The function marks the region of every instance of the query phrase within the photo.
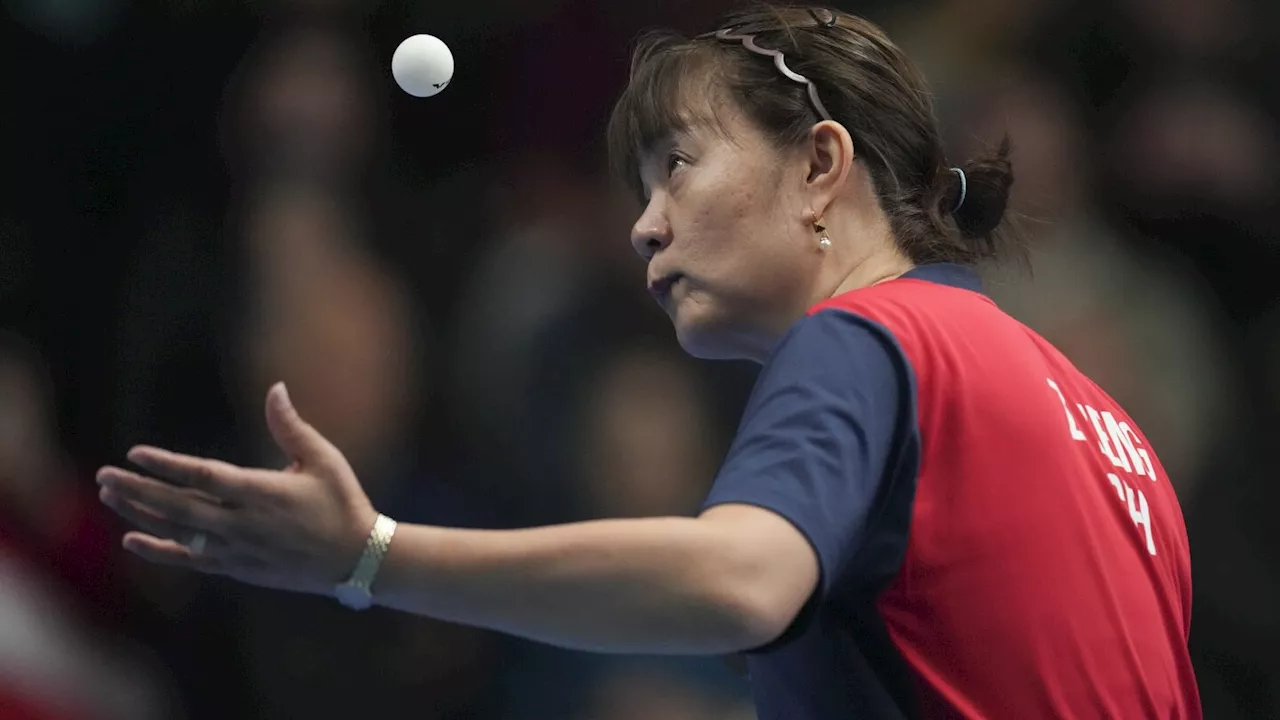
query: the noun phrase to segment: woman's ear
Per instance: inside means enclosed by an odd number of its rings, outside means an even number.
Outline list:
[[[855,157],[855,153],[851,136],[844,126],[834,121],[823,121],[813,126],[806,143],[804,156],[807,170],[806,187],[810,207],[821,215],[842,190],[849,177]]]

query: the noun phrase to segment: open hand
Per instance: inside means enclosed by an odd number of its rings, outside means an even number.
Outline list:
[[[276,443],[293,461],[284,471],[244,468],[215,460],[183,455],[143,445],[130,450],[127,458],[154,478],[116,467],[103,467],[97,474],[102,502],[140,530],[124,535],[124,548],[150,561],[222,575],[263,587],[330,595],[335,585],[345,580],[354,568],[377,515],[343,454],[297,414],[282,383],[267,392],[266,421]]]

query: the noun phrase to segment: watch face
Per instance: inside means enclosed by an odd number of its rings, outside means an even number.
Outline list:
[[[336,599],[345,606],[352,609],[362,610],[368,608],[372,603],[372,597],[370,592],[366,589],[353,584],[344,583],[336,587],[335,592]]]

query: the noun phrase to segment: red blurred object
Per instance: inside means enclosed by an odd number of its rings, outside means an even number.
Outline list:
[[[13,556],[33,573],[55,583],[64,590],[79,610],[90,611],[96,619],[116,619],[121,606],[112,571],[117,533],[114,519],[99,504],[95,498],[76,485],[51,504],[53,509],[40,520],[46,526],[38,529],[30,518],[17,516],[8,508],[0,506],[0,552]]]
[[[88,716],[65,712],[48,707],[36,700],[26,697],[21,693],[0,685],[0,718],[7,720],[87,720]]]

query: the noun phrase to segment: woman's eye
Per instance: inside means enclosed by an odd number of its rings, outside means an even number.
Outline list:
[[[671,155],[668,161],[668,175],[673,174],[680,166],[687,165],[687,161],[682,157],[678,155]]]

